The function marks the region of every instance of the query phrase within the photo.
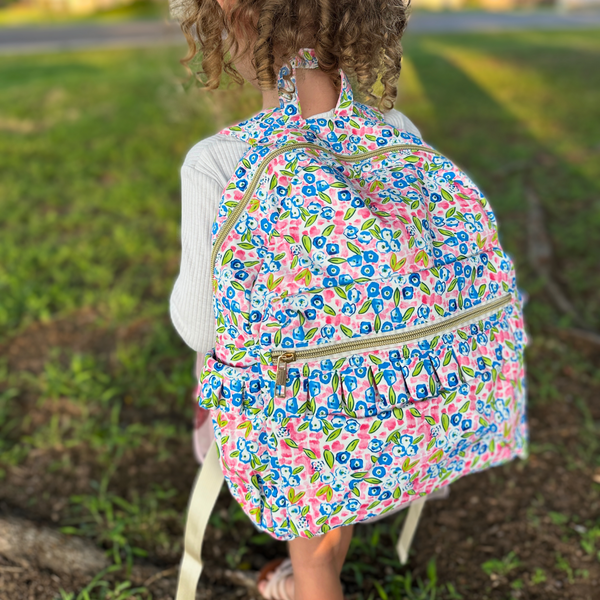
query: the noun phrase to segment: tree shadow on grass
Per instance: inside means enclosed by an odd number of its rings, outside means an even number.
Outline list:
[[[538,195],[546,216],[546,225],[554,250],[552,274],[589,327],[599,328],[600,320],[597,308],[600,304],[600,270],[595,252],[589,249],[600,246],[600,213],[591,201],[598,196],[600,185],[586,176],[556,153],[551,145],[547,145],[532,136],[522,122],[494,99],[477,83],[443,54],[429,39],[421,36],[410,39],[407,53],[419,74],[424,91],[436,114],[435,124],[422,126],[425,138],[451,157],[471,175],[487,194],[499,220],[501,242],[516,261],[521,286],[533,294],[528,312],[530,326],[536,328],[562,320],[566,324],[572,324],[556,311],[540,286],[539,276],[527,261],[528,219],[527,189]],[[513,45],[508,53],[524,56],[525,41]],[[464,38],[450,40],[453,47],[461,46]],[[575,65],[578,61],[578,52],[573,50],[570,57]],[[496,44],[491,47],[500,53],[503,46]]]

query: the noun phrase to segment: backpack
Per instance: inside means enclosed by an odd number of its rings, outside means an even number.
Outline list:
[[[216,441],[195,486],[187,526],[195,540],[187,544],[182,569],[200,570],[199,547],[204,527],[224,476],[231,493],[258,529],[280,540],[321,535],[333,528],[369,520],[409,505],[415,506],[409,527],[414,530],[423,499],[463,476],[527,455],[527,436],[522,303],[512,263],[499,244],[496,220],[482,193],[462,170],[417,137],[388,125],[378,110],[353,100],[351,86],[341,69],[341,92],[332,119],[302,119],[295,89],[295,69],[317,67],[315,51],[303,48],[279,73],[280,105],[220,132],[248,142],[249,147],[224,192],[213,230],[214,308],[217,327],[216,349],[207,354],[200,377],[199,406],[211,411]],[[194,576],[186,585],[195,589]]]

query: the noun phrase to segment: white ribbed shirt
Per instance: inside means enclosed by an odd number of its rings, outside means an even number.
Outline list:
[[[187,345],[202,355],[214,347],[216,332],[215,318],[213,310],[211,256],[212,246],[212,227],[217,215],[222,194],[237,168],[239,162],[249,147],[248,143],[229,135],[217,134],[198,142],[188,153],[181,168],[182,190],[182,204],[181,235],[182,247],[180,271],[170,298],[170,314],[174,326]],[[384,114],[385,121],[399,130],[407,131],[420,137],[419,131],[409,119],[398,111],[393,109]],[[334,109],[309,118],[333,118]]]

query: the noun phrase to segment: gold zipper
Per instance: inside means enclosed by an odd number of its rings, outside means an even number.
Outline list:
[[[276,361],[275,398],[286,398],[287,369],[290,362],[303,361],[374,348],[381,349],[421,339],[432,335],[445,333],[459,328],[480,318],[487,313],[491,314],[500,310],[511,302],[511,294],[505,294],[482,305],[455,316],[443,319],[426,326],[416,326],[398,333],[382,336],[372,336],[358,340],[338,343],[309,349],[299,350],[284,350],[271,352],[271,362]]]
[[[219,231],[216,237],[212,252],[211,261],[213,273],[216,263],[216,257],[225,239],[240,218],[255,190],[261,177],[269,162],[280,154],[294,149],[303,148],[312,148],[329,153],[333,156],[346,162],[357,162],[369,157],[380,155],[392,152],[395,150],[408,149],[414,151],[423,151],[440,156],[442,154],[430,148],[417,145],[399,144],[376,150],[366,152],[356,155],[346,155],[332,152],[326,148],[318,144],[306,142],[307,143],[289,144],[279,148],[267,154],[254,175],[250,184],[241,199],[229,215]]]

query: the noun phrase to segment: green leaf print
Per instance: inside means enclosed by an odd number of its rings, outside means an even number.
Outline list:
[[[223,257],[222,264],[225,265],[229,263],[233,258],[233,251],[230,249],[228,249],[225,253]]]
[[[303,235],[302,238],[302,244],[305,249],[309,254],[312,248],[312,243],[311,238],[307,235]]]

